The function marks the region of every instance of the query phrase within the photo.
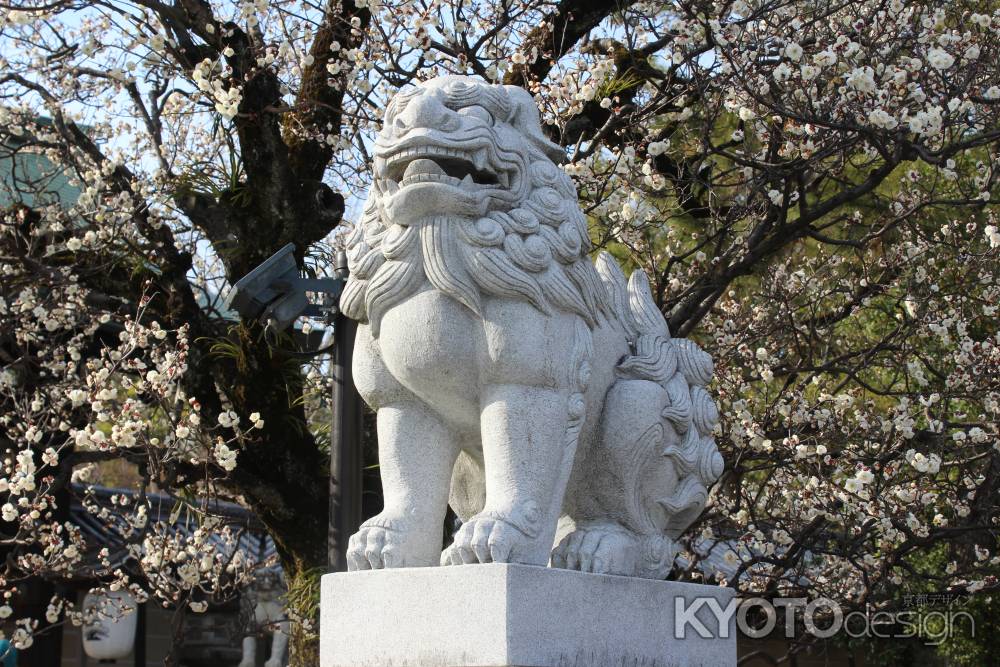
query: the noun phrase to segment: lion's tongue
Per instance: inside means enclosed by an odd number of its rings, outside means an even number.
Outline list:
[[[414,160],[407,165],[403,177],[404,179],[419,174],[433,174],[442,175],[446,173],[434,160],[421,158]]]

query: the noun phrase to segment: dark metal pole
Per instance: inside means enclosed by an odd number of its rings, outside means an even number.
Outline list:
[[[146,618],[146,603],[137,604],[137,622],[136,633],[133,652],[134,654],[134,663],[135,667],[146,667],[146,637],[147,633]]]
[[[362,474],[363,461],[361,449],[362,419],[362,401],[354,385],[351,368],[357,323],[338,312],[335,321],[334,342],[332,406],[328,551],[328,561],[331,571],[347,571],[346,553],[348,540],[361,524]],[[346,278],[346,256],[338,252],[336,271],[339,277]]]

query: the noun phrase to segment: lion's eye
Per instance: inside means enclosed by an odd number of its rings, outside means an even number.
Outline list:
[[[462,116],[475,118],[480,120],[491,127],[494,123],[493,115],[485,107],[478,105],[471,105],[459,109],[458,112]]]

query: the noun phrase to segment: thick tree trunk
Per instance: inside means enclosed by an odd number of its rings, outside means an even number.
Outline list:
[[[311,432],[303,404],[302,359],[284,350],[290,343],[272,346],[255,326],[234,328],[228,333],[225,348],[226,363],[207,363],[213,384],[223,388],[235,411],[244,419],[256,411],[264,421],[263,428],[249,431],[250,441],[240,449],[236,467],[229,477],[228,486],[242,497],[274,541],[289,590],[288,601],[293,620],[289,667],[312,667],[318,664],[318,577],[326,571],[329,504],[329,460]]]

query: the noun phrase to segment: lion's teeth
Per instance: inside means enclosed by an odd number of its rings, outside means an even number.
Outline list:
[[[399,189],[399,185],[396,181],[388,178],[385,182],[385,192],[390,195],[395,194]]]
[[[466,188],[474,186],[474,182],[472,178],[471,174],[466,174],[461,183],[462,187],[466,187]]]
[[[485,168],[486,164],[486,155],[485,149],[481,149],[473,152],[472,157],[473,163],[477,171],[481,171]]]

